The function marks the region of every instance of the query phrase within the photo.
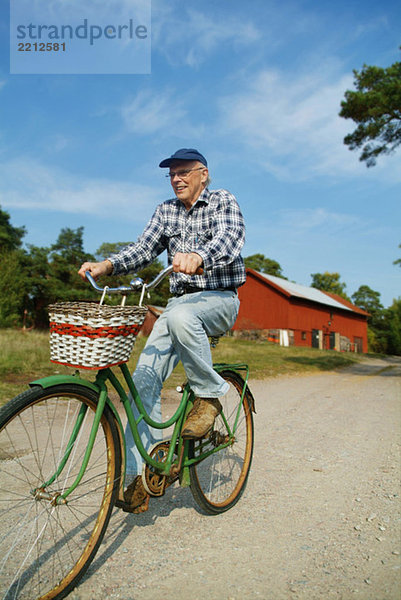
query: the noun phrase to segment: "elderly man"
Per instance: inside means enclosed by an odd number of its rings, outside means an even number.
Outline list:
[[[100,275],[125,273],[139,270],[151,262],[167,248],[169,262],[174,266],[170,281],[170,290],[172,295],[165,310],[156,323],[137,364],[133,379],[145,407],[154,420],[161,419],[160,395],[162,386],[180,359],[196,399],[183,427],[182,436],[189,438],[201,438],[208,433],[221,409],[219,398],[228,391],[228,385],[213,369],[208,336],[220,335],[234,325],[239,307],[237,288],[245,282],[245,269],[241,254],[245,232],[243,217],[235,197],[225,189],[208,191],[209,176],[206,158],[198,150],[183,148],[161,162],[160,167],[169,169],[168,175],[176,197],[159,204],[139,240],[101,263],[83,263],[79,273],[83,279],[88,270],[96,280]],[[127,427],[127,476],[132,480],[125,493],[124,509],[131,512],[140,512],[147,509],[148,498],[140,476],[143,462]],[[160,439],[160,431],[150,428],[142,421],[140,425],[142,439],[146,448]],[[203,275],[196,275],[200,266],[203,270]]]

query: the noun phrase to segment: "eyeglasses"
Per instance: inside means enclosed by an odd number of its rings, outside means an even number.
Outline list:
[[[206,167],[198,167],[200,168],[186,169],[185,169],[177,171],[172,171],[165,175],[168,178],[172,179],[176,176],[184,180],[188,178],[190,173],[193,171],[201,170],[205,168]]]

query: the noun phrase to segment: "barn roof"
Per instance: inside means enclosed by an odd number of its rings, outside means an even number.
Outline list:
[[[351,302],[340,296],[331,292],[325,291],[324,293],[328,295],[342,304],[343,304],[347,307],[348,307],[355,312],[369,317],[370,313],[351,303]]]
[[[253,272],[262,279],[266,280],[277,289],[283,292],[287,296],[293,296],[337,308],[354,312],[362,312],[350,303],[346,304],[337,300],[331,296],[315,288],[305,286],[291,282],[281,278],[255,271],[252,269],[247,269],[247,271]]]

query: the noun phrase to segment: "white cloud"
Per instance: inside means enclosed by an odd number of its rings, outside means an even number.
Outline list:
[[[155,91],[149,89],[140,91],[135,98],[122,106],[121,113],[126,129],[131,133],[147,136],[157,134],[167,138],[178,137],[185,139],[202,137],[204,130],[203,123],[192,124],[190,119],[191,91],[186,95],[182,93],[178,95],[169,89]]]
[[[84,4],[81,0],[69,0],[60,4],[60,0],[20,0],[21,7],[13,7],[15,14],[21,14],[16,11],[22,11],[28,7],[30,16],[40,22],[43,22],[45,16],[51,22],[52,20],[56,22],[61,17],[68,19],[73,22],[82,15],[91,17],[98,22],[110,18],[111,14],[117,19],[122,19],[143,14],[148,14],[149,10],[150,0],[108,0],[86,0]]]
[[[242,83],[238,87],[241,91],[220,99],[221,132],[238,137],[246,146],[253,149],[258,161],[265,169],[281,179],[309,179],[315,176],[361,175],[372,176],[372,168],[368,174],[365,165],[360,163],[356,152],[351,153],[343,143],[344,136],[354,129],[355,123],[340,118],[338,114],[345,90],[353,87],[352,75],[337,75],[332,73],[332,69],[322,64],[318,72],[311,72],[307,74],[285,74],[276,70],[262,70],[252,79]],[[391,169],[387,169],[393,179],[399,177]],[[382,170],[383,166],[373,172],[375,177]]]
[[[375,224],[357,214],[332,211],[322,206],[313,208],[304,207],[283,209],[278,210],[270,214],[270,221],[268,237],[266,239],[266,222],[252,223],[248,226],[248,244],[256,248],[263,247],[268,243],[269,247],[279,247],[281,252],[287,252],[297,259],[305,252],[318,248],[322,251],[339,244],[342,245],[355,235],[359,239],[374,235]]]
[[[11,161],[0,163],[0,204],[5,207],[53,211],[100,216],[104,217],[120,212],[126,220],[135,221],[142,221],[144,209],[154,206],[160,196],[160,192],[155,188],[149,186],[133,184],[129,182],[85,178],[77,176],[55,167],[48,167],[39,162],[22,158]]]
[[[314,249],[319,248],[319,252],[337,252],[339,247],[347,249],[353,239],[357,239],[361,250],[361,257],[365,256],[362,249],[377,252],[375,245],[381,239],[386,238],[390,239],[393,235],[395,228],[369,216],[354,212],[344,212],[332,210],[322,206],[313,208],[304,207],[283,209],[278,210],[270,216],[274,226],[269,233],[269,242],[272,238],[279,244],[285,238],[288,246],[297,247],[296,255],[306,249]]]
[[[174,11],[173,6],[164,2],[157,3],[157,10],[154,5],[152,30],[153,32],[154,48],[163,52],[172,64],[183,64],[193,67],[197,67],[206,60],[218,49],[228,45],[234,50],[246,45],[257,43],[262,38],[262,34],[250,20],[245,20],[237,16],[232,16],[226,13],[224,17],[216,13],[212,14],[181,5],[178,11]]]
[[[356,215],[334,212],[321,207],[315,208],[285,209],[278,212],[279,222],[278,226],[284,229],[290,228],[292,233],[304,235],[307,230],[312,230],[323,231],[326,235],[328,231],[330,234],[337,233],[339,228],[343,233],[346,228],[361,227],[361,217]]]
[[[174,102],[171,91],[166,91],[156,94],[148,90],[141,90],[133,100],[122,107],[121,113],[126,126],[130,132],[145,135],[153,134],[160,130],[165,130],[170,128],[172,118],[178,123],[187,118],[187,111],[184,107],[182,101]],[[172,117],[171,106],[174,105],[174,117]]]
[[[279,72],[266,70],[259,73],[249,85],[246,90],[221,101],[224,126],[227,130],[240,135],[247,144],[261,151],[266,168],[279,176],[291,175],[295,168],[298,174],[303,170],[307,176],[311,173],[326,172],[343,161],[346,150],[343,146],[343,138],[349,128],[338,116],[340,101],[345,91],[352,83],[351,77],[346,76],[333,83],[326,81],[321,74],[311,74],[290,79]],[[348,160],[343,167],[347,169],[353,168]]]
[[[69,146],[70,142],[68,137],[59,134],[55,134],[52,140],[52,151],[55,152],[60,152]]]

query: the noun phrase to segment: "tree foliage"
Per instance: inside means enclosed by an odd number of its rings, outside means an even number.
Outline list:
[[[20,227],[18,228],[11,225],[10,220],[10,214],[0,208],[0,252],[7,252],[15,250],[21,247],[23,238],[26,232],[25,227]]]
[[[364,65],[361,71],[353,70],[356,90],[346,90],[345,99],[341,103],[340,116],[346,119],[352,119],[357,125],[355,131],[344,138],[344,143],[352,150],[363,149],[359,160],[365,162],[367,167],[374,166],[379,155],[392,153],[401,143],[401,62],[397,62],[386,68]]]
[[[351,297],[354,304],[369,313],[373,319],[375,318],[379,318],[383,311],[383,306],[380,301],[380,293],[371,289],[368,285],[363,285],[359,287],[359,288]]]
[[[158,306],[165,306],[170,295],[168,278],[167,278],[151,292],[150,298],[146,299],[150,304]],[[164,266],[162,262],[158,259],[136,273],[146,284],[152,280],[163,270]],[[118,252],[123,248],[128,245],[128,242],[107,242],[102,244],[96,252],[96,256],[101,260],[103,260]],[[113,282],[108,285],[119,285],[123,283],[128,284],[133,277],[133,274],[123,276],[115,276],[108,277],[108,281]]]
[[[92,299],[96,297],[87,284],[77,276],[77,272],[82,262],[95,259],[92,255],[84,251],[83,244],[83,226],[77,229],[63,228],[54,244],[49,247],[28,246],[29,251],[24,256],[21,261],[24,272],[28,290],[24,300],[24,305],[31,317],[32,326],[39,328],[46,328],[48,323],[47,306],[55,301],[76,301],[84,299]]]
[[[311,274],[312,280],[311,287],[324,291],[334,293],[348,300],[350,300],[345,291],[347,285],[340,281],[340,273],[335,273],[326,272],[322,273],[317,273]]]
[[[100,260],[105,260],[113,254],[117,253],[125,247],[131,243],[129,242],[104,242],[99,248],[96,252],[96,257]]]
[[[27,289],[25,276],[21,265],[24,254],[21,248],[23,238],[26,232],[25,227],[14,227],[10,222],[10,214],[0,208],[0,327],[10,327],[19,324],[23,310],[23,299]]]
[[[393,262],[393,264],[397,265],[398,264],[401,268],[401,258],[398,259]],[[401,245],[400,243],[398,247],[401,249]]]
[[[10,222],[10,215],[0,209],[0,327],[18,327],[24,323],[37,328],[46,328],[48,324],[47,308],[50,303],[66,300],[98,299],[100,295],[78,277],[77,272],[82,262],[102,259],[121,249],[127,243],[121,242],[109,242],[102,245],[96,253],[96,258],[85,252],[83,242],[83,226],[76,229],[63,228],[55,242],[49,248],[29,245],[26,249],[22,248],[22,241],[25,234],[25,227],[14,227]],[[401,355],[401,297],[385,310],[380,301],[380,294],[363,284],[352,296],[354,303],[370,313],[368,336],[371,351]],[[312,274],[312,286],[325,291],[333,292],[347,298],[345,291],[346,285],[342,282],[339,274],[326,272]],[[267,258],[262,254],[254,254],[245,259],[246,265],[259,271],[283,278],[281,267],[278,262]],[[162,306],[166,304],[169,294],[169,285],[166,279],[162,285],[153,291],[149,303]],[[136,274],[147,282],[151,280],[162,270],[163,264],[159,259]],[[133,275],[110,277],[104,283],[111,285],[128,284]],[[131,302],[136,303],[138,298],[134,295]],[[115,297],[114,302],[119,302],[119,298]],[[401,263],[401,258],[396,263]]]
[[[384,319],[386,326],[387,332],[386,340],[387,342],[385,351],[389,354],[401,355],[401,298],[397,298],[389,308],[385,310]]]
[[[251,268],[259,272],[279,277],[286,279],[282,273],[282,269],[280,265],[277,261],[270,259],[264,256],[264,254],[257,253],[244,258],[244,263],[247,268]]]
[[[385,352],[387,345],[387,338],[384,308],[380,300],[380,293],[371,289],[368,285],[362,285],[351,297],[354,304],[369,313],[368,322],[369,335],[368,336],[368,342],[370,351],[377,352]]]
[[[12,327],[20,324],[24,308],[24,297],[27,291],[27,284],[25,275],[21,268],[21,253],[16,250],[7,252],[0,252],[0,327]]]

